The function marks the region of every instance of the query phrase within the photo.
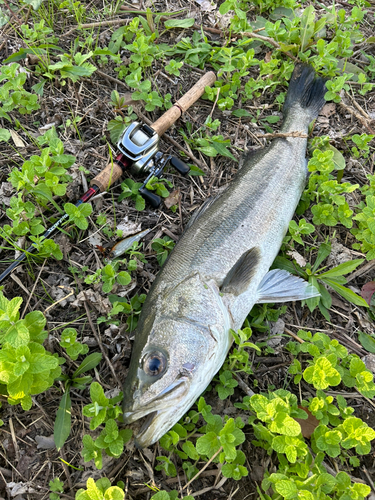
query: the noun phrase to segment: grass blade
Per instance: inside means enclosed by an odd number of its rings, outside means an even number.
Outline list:
[[[70,392],[69,387],[61,399],[57,413],[54,428],[54,440],[56,445],[57,451],[61,449],[69,436],[71,428],[71,405]]]

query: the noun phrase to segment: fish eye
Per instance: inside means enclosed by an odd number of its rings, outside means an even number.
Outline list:
[[[143,368],[144,372],[148,375],[154,376],[159,375],[165,370],[166,364],[166,359],[164,355],[160,352],[153,352],[148,354],[144,360],[143,364]]]

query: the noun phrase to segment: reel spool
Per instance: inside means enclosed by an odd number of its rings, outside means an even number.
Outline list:
[[[154,176],[158,178],[162,176],[164,169],[169,164],[177,170],[180,174],[185,175],[190,171],[190,168],[178,158],[171,155],[165,155],[158,150],[159,136],[154,129],[147,125],[137,122],[133,122],[124,132],[117,145],[119,150],[125,159],[131,162],[130,171],[136,175],[148,174],[139,191],[143,198],[154,208],[159,208],[162,198],[146,188],[148,181]],[[122,158],[117,157],[115,161],[123,162]]]

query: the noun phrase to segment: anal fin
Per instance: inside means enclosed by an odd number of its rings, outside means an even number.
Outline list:
[[[221,287],[221,292],[226,293],[230,293],[237,296],[246,291],[257,270],[258,265],[260,261],[260,251],[258,247],[254,247],[242,254],[242,255],[234,265],[225,278]]]
[[[267,273],[260,284],[258,290],[258,298],[256,303],[262,303],[283,302],[309,299],[320,295],[319,291],[313,286],[303,279],[295,276],[284,270],[274,269]]]

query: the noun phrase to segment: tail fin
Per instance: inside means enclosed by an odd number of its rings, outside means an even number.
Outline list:
[[[325,86],[326,80],[316,76],[314,69],[310,66],[305,64],[296,65],[289,83],[289,86],[283,109],[284,115],[286,115],[290,109],[297,105],[305,109],[308,113],[310,120],[311,121],[317,117],[319,112],[325,103],[324,96],[327,90]]]

